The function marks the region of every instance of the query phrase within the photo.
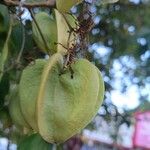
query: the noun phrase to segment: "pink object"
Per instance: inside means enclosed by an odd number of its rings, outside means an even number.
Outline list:
[[[133,143],[134,147],[139,147],[143,148],[150,149],[150,111],[145,111],[147,112],[139,112],[135,114],[136,123],[135,126],[135,131],[133,139]]]

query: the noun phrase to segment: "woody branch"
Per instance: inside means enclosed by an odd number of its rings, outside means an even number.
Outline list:
[[[21,2],[19,0],[0,0],[0,4],[2,4],[8,6],[15,6],[13,7],[18,6],[20,6],[20,2],[21,4],[22,7],[30,8],[39,7],[46,7],[50,8],[51,7],[55,7],[55,0],[49,0],[41,2],[31,2],[33,3],[25,2]]]

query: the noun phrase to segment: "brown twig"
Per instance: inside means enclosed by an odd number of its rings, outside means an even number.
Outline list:
[[[39,7],[43,7],[54,8],[55,6],[55,0],[48,0],[44,2],[34,2],[32,3],[22,2],[22,7],[30,8]],[[19,6],[20,4],[20,2],[19,1],[9,0],[0,0],[0,4],[2,4],[8,6]]]

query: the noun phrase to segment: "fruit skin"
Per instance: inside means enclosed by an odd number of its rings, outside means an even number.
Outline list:
[[[42,33],[42,35],[43,35],[47,45],[47,47],[46,47],[44,42],[35,23],[34,22],[32,23],[33,37],[36,43],[41,50],[46,53],[50,53],[51,54],[56,53],[57,49],[57,44],[56,46],[57,38],[57,33],[56,20],[50,16],[46,13],[44,12],[39,12],[41,13],[37,13],[35,16],[36,21]],[[47,48],[48,46],[48,50]]]
[[[45,12],[41,12],[35,15],[35,19],[39,27],[46,42],[46,45],[45,44],[37,27],[33,21],[32,25],[33,35],[35,41],[37,45],[43,52],[48,54],[51,55],[57,52],[59,52],[63,54],[64,55],[66,55],[68,46],[68,42],[69,44],[69,48],[74,43],[75,33],[74,33],[70,31],[69,24],[71,28],[76,28],[77,21],[74,16],[67,14],[62,15],[59,11],[55,9],[54,12],[55,15],[53,17],[52,15],[50,16],[46,13]],[[70,32],[71,32],[71,36],[70,37]],[[69,43],[68,41],[69,39]],[[48,49],[46,48],[48,47]],[[47,45],[47,47],[46,46]]]
[[[72,7],[77,4],[83,1],[84,0],[66,0],[68,1],[64,0],[57,0],[56,2],[56,6],[59,11],[64,13],[68,13],[70,11],[71,7]]]
[[[73,33],[73,29],[76,29],[77,27],[77,20],[75,16],[71,16],[70,14],[62,14],[57,10],[55,8],[55,15],[57,22],[57,29],[58,39],[57,39],[59,44],[57,44],[57,52],[61,53],[62,55],[66,55],[68,51],[68,48],[71,48],[74,43],[75,45],[75,39],[77,39],[77,35],[74,31]]]
[[[99,69],[96,67],[99,78],[99,85],[100,83],[99,89],[98,100],[101,100],[98,107],[98,105],[96,105],[97,109],[96,107],[97,111],[99,108],[99,106],[101,106],[104,98],[105,88],[105,83],[104,83],[102,75]],[[102,93],[102,91],[103,91],[103,92]]]
[[[41,59],[37,59],[36,61],[35,59],[35,64],[32,64],[26,67],[23,72],[22,75],[19,86],[20,103],[20,107],[23,115],[26,120],[31,127],[34,131],[38,131],[37,123],[36,118],[36,101],[38,94],[40,84],[41,76],[43,69],[44,66],[46,62],[46,60]]]
[[[59,67],[59,62],[50,68],[49,69],[49,73],[45,82],[43,78],[42,78],[45,83],[45,87],[40,88],[41,93],[39,92],[37,103],[37,112],[38,124],[39,132],[43,138],[47,141],[51,143],[61,143],[65,141],[72,136],[76,134],[87,125],[96,114],[102,102],[104,93],[104,84],[102,80],[100,75],[97,71],[97,68],[86,59],[79,59],[71,66],[74,72],[73,79],[71,78],[71,74],[69,70],[65,70],[67,71],[59,77],[59,73],[61,69],[61,64]],[[45,73],[45,69],[47,72],[47,67],[46,65],[43,72],[43,76]]]
[[[74,62],[71,66],[74,72],[72,79],[71,74],[68,68],[63,74],[61,74],[63,65],[62,58],[60,54],[56,53],[44,64],[38,66],[37,61],[34,66],[27,67],[23,72],[20,84],[20,92],[22,111],[28,120],[28,123],[33,122],[36,124],[32,128],[39,133],[47,142],[52,143],[61,143],[67,140],[72,136],[76,134],[87,125],[96,114],[103,100],[104,92],[104,83],[101,75],[96,67],[86,59],[79,59]]]
[[[9,104],[9,111],[11,118],[13,122],[17,127],[21,129],[21,128],[23,129],[24,127],[30,129],[30,127],[26,121],[24,117],[20,108],[20,104],[19,93],[18,85],[13,85],[11,88],[9,96],[10,101]]]

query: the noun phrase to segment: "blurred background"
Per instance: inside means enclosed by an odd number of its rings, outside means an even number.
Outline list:
[[[99,68],[103,75],[106,87],[105,98],[103,103],[96,116],[92,121],[82,132],[82,133],[72,138],[62,145],[61,144],[60,149],[69,150],[143,150],[150,149],[150,0],[120,0],[115,3],[110,2],[105,4],[105,0],[97,0],[93,1],[91,0],[88,8],[92,15],[91,16],[95,25],[91,30],[89,37],[88,52],[86,49],[86,55],[90,61],[91,61]],[[14,150],[18,147],[13,140],[10,140],[11,129],[7,126],[9,121],[7,119],[6,111],[4,111],[5,107],[2,107],[0,114],[0,150]],[[0,84],[0,99],[2,104],[2,100],[7,98],[6,88],[8,84],[5,79],[7,76],[6,74]],[[30,25],[30,15],[28,11],[24,11],[23,17],[27,30]],[[80,6],[72,8],[72,12],[76,15],[80,12],[83,6],[79,5]],[[28,52],[30,46],[29,44],[34,45],[29,42],[26,49],[25,52]],[[12,40],[17,43],[14,35],[12,35]],[[52,149],[57,149],[54,145]],[[2,35],[0,38],[1,42]],[[17,29],[19,35],[19,30]]]

